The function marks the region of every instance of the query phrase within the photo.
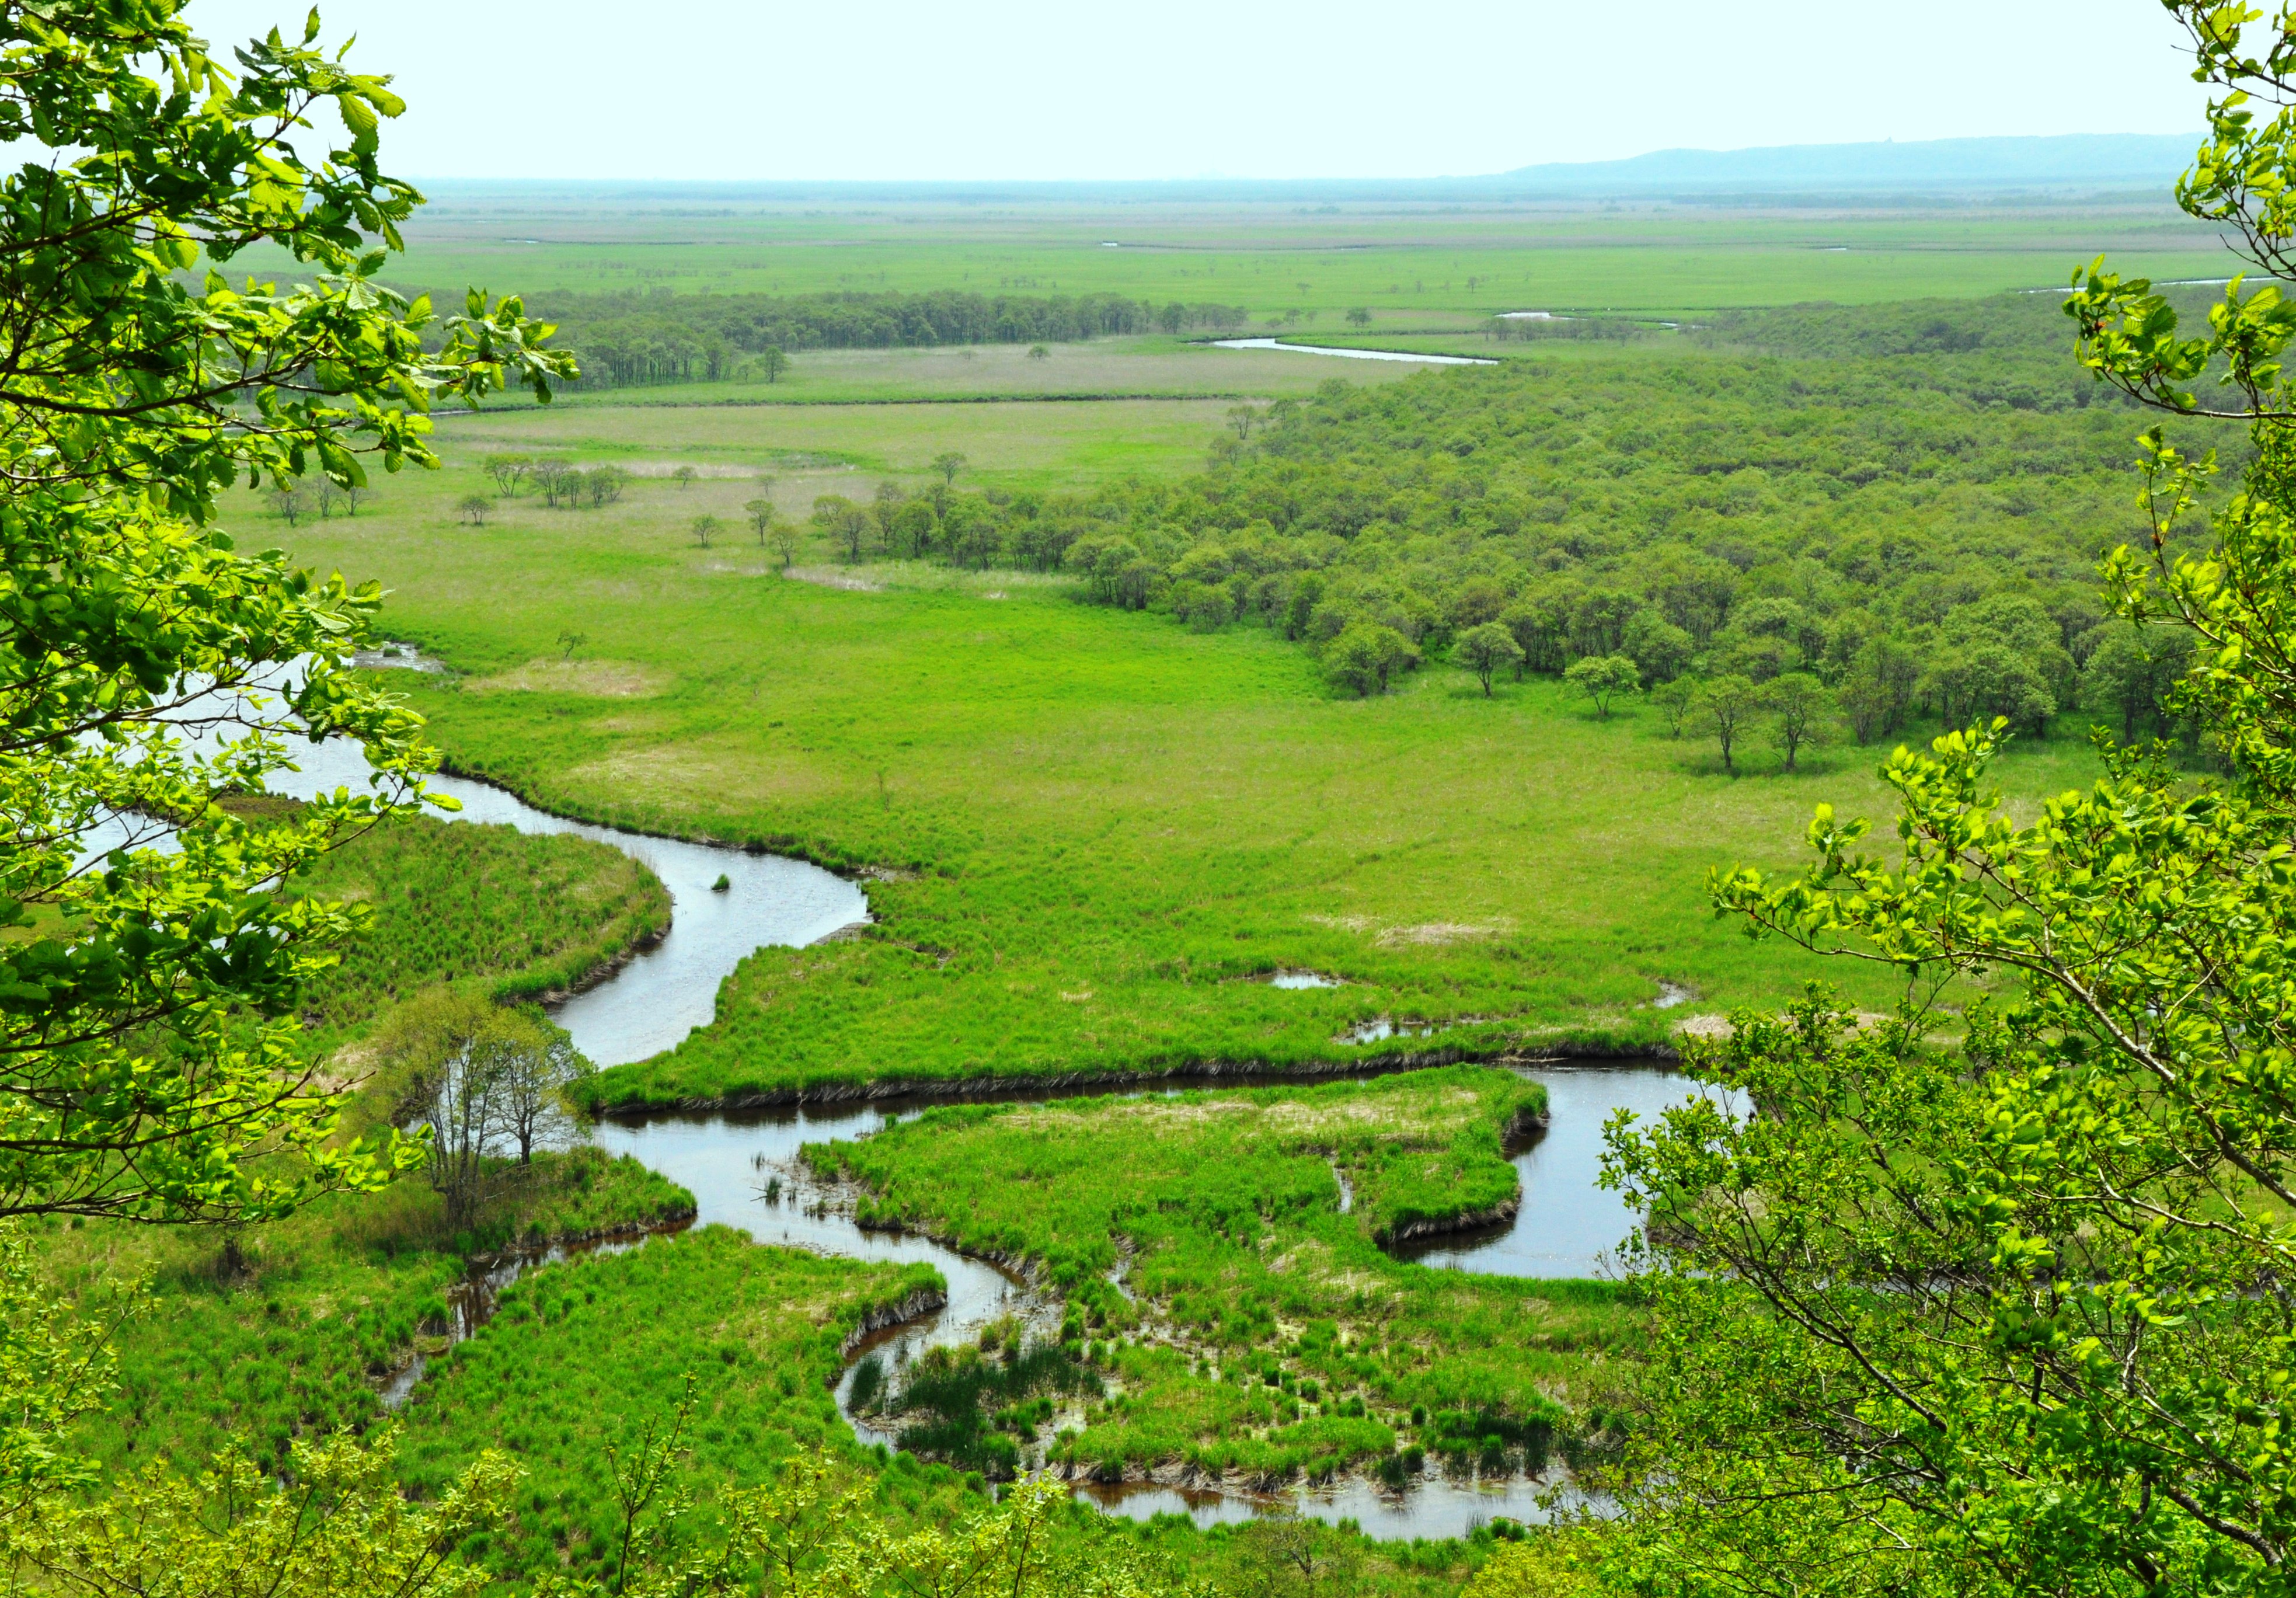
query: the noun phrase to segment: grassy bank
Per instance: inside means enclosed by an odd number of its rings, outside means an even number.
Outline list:
[[[464,1275],[472,1252],[673,1223],[693,1213],[693,1195],[630,1160],[586,1151],[541,1155],[465,1229],[449,1229],[438,1198],[414,1175],[381,1194],[325,1199],[291,1220],[226,1233],[56,1224],[40,1229],[51,1273],[98,1314],[115,1283],[141,1277],[149,1288],[113,1338],[120,1360],[120,1389],[111,1408],[86,1428],[93,1451],[113,1469],[136,1468],[158,1456],[193,1469],[234,1441],[283,1463],[291,1439],[370,1427],[381,1419],[380,1381],[421,1351],[444,1348],[448,1290]]]
[[[1398,1233],[1459,1225],[1513,1204],[1519,1184],[1501,1149],[1505,1131],[1545,1112],[1545,1090],[1504,1071],[1461,1068],[1320,1087],[934,1109],[862,1141],[810,1147],[814,1164],[863,1184],[862,1220],[932,1233],[973,1252],[1028,1261],[1068,1299],[1066,1336],[1103,1375],[1108,1388],[1044,1452],[1048,1462],[1112,1479],[1168,1463],[1267,1483],[1390,1459],[1410,1448],[1494,1467],[1538,1462],[1574,1422],[1564,1399],[1587,1404],[1600,1389],[1603,1362],[1633,1338],[1633,1310],[1608,1283],[1524,1282],[1432,1269],[1390,1258],[1379,1244]],[[1354,1202],[1341,1209],[1342,1175]]]
[[[603,966],[667,930],[670,914],[669,894],[644,865],[611,847],[569,835],[529,835],[504,825],[480,825],[414,816],[398,818],[326,856],[291,885],[316,897],[363,903],[373,916],[369,930],[344,951],[341,963],[306,1006],[305,1020],[324,1039],[347,1037],[417,990],[438,986],[468,987],[497,1000],[525,1000],[576,987]]]
[[[327,1196],[286,1222],[224,1232],[49,1221],[36,1229],[51,1274],[100,1314],[119,1282],[141,1279],[148,1287],[116,1334],[122,1382],[117,1402],[88,1430],[95,1452],[113,1468],[138,1466],[156,1455],[193,1467],[234,1439],[282,1459],[291,1438],[373,1425],[381,1416],[378,1381],[422,1349],[442,1348],[447,1294],[477,1254],[668,1225],[693,1213],[693,1195],[634,1161],[583,1149],[497,1168],[483,1207],[463,1225],[449,1225],[442,1201],[416,1171],[380,1194]],[[306,1020],[331,1074],[355,1086],[343,1116],[347,1134],[373,1132],[391,1119],[398,1084],[359,1047],[365,1032],[415,992],[447,985],[496,998],[525,998],[570,985],[667,924],[668,895],[648,870],[614,848],[570,836],[531,837],[504,828],[407,816],[356,838],[294,882],[294,889],[369,906],[372,927],[307,1001]]]
[[[414,1492],[439,1489],[486,1447],[507,1448],[529,1471],[518,1523],[498,1536],[489,1555],[506,1574],[562,1569],[603,1577],[619,1523],[607,1448],[631,1450],[647,1421],[665,1418],[693,1380],[684,1481],[701,1490],[762,1482],[793,1450],[856,1446],[830,1391],[841,1364],[841,1346],[867,1314],[942,1284],[930,1266],[878,1266],[753,1244],[739,1233],[716,1226],[622,1253],[577,1259],[535,1273],[507,1290],[492,1321],[442,1364],[409,1402],[400,1466]],[[946,1471],[920,1478],[921,1487],[947,1496],[957,1484]]]

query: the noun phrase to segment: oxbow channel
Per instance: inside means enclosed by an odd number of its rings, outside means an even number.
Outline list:
[[[698,1225],[725,1224],[763,1242],[861,1260],[931,1263],[948,1284],[946,1307],[879,1333],[857,1348],[839,1388],[839,1402],[863,1443],[893,1442],[846,1406],[854,1363],[871,1351],[896,1368],[931,1347],[972,1342],[988,1323],[1012,1315],[1046,1332],[1059,1324],[1061,1305],[1020,1279],[922,1236],[861,1228],[852,1221],[853,1193],[821,1184],[797,1155],[801,1144],[863,1137],[924,1102],[877,1101],[732,1115],[664,1115],[600,1123],[589,1135],[610,1152],[630,1154],[695,1193]],[[673,930],[658,944],[554,1010],[579,1049],[602,1066],[647,1058],[712,1019],[718,987],[741,959],[765,944],[803,946],[868,917],[865,898],[855,884],[802,861],[618,831],[553,815],[486,782],[441,776],[429,785],[462,801],[458,819],[538,832],[573,832],[621,848],[654,870],[673,896]],[[1482,1232],[1441,1237],[1402,1251],[1430,1266],[1548,1279],[1598,1275],[1635,1223],[1619,1197],[1596,1187],[1603,1122],[1619,1108],[1648,1118],[1699,1090],[1674,1072],[1643,1061],[1618,1061],[1527,1068],[1521,1073],[1549,1089],[1551,1124],[1510,1151],[1521,1184],[1521,1207],[1513,1220]],[[1201,1526],[1286,1509],[1331,1520],[1350,1519],[1375,1537],[1458,1537],[1499,1516],[1536,1521],[1554,1479],[1453,1476],[1431,1464],[1426,1477],[1398,1492],[1357,1478],[1273,1498],[1140,1484],[1077,1486],[1108,1512],[1135,1516],[1184,1512]],[[339,742],[298,754],[300,773],[282,774],[273,786],[297,798],[364,782],[367,767],[355,746]],[[552,1253],[491,1262],[457,1293],[450,1337],[469,1337],[484,1323],[496,1294],[523,1270],[563,1257]],[[385,1388],[387,1405],[402,1403],[423,1373],[419,1358]],[[721,873],[730,889],[711,891]]]

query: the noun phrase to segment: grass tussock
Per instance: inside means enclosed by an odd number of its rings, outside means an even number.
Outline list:
[[[1036,1440],[1046,1462],[1112,1480],[1169,1463],[1270,1481],[1438,1455],[1464,1466],[1537,1466],[1574,1424],[1569,1399],[1598,1390],[1603,1363],[1633,1337],[1634,1309],[1619,1290],[1596,1282],[1529,1282],[1431,1269],[1390,1258],[1380,1244],[1406,1225],[1459,1224],[1514,1200],[1519,1184],[1501,1146],[1506,1130],[1544,1110],[1544,1089],[1504,1071],[1459,1067],[1356,1083],[1226,1094],[935,1109],[857,1142],[809,1147],[815,1166],[865,1185],[864,1222],[927,1231],[976,1253],[1029,1262],[1069,1299],[1062,1340],[1103,1389],[1082,1398],[1073,1423]],[[1342,1214],[1335,1168],[1349,1174],[1357,1199]],[[988,1414],[980,1402],[943,1414]]]

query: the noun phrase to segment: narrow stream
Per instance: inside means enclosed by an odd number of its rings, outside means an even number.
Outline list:
[[[460,800],[462,811],[445,819],[509,825],[524,833],[578,835],[617,848],[652,869],[673,897],[672,923],[668,935],[608,979],[553,1008],[554,1016],[586,1056],[601,1067],[637,1061],[676,1045],[693,1029],[712,1020],[719,987],[738,963],[763,945],[804,946],[868,917],[867,902],[857,885],[815,865],[783,856],[635,833],[552,815],[483,781],[439,774],[425,786]],[[294,753],[300,771],[275,774],[272,790],[303,799],[346,786],[361,792],[370,769],[357,744],[337,740]],[[721,891],[712,887],[722,873],[730,885]]]
[[[896,1369],[932,1346],[972,1342],[987,1323],[1011,1315],[1046,1334],[1059,1323],[1062,1304],[998,1269],[918,1236],[862,1229],[849,1218],[851,1195],[823,1187],[796,1157],[801,1144],[864,1137],[914,1105],[884,1101],[734,1115],[666,1116],[599,1124],[591,1136],[610,1153],[632,1155],[695,1194],[698,1225],[728,1225],[758,1240],[855,1259],[934,1265],[948,1284],[945,1307],[878,1334],[855,1351],[837,1393],[845,1410],[856,1364],[869,1352]],[[553,816],[482,781],[440,776],[430,785],[461,800],[460,820],[508,824],[529,833],[576,833],[620,848],[653,868],[674,897],[674,926],[660,943],[555,1012],[579,1049],[601,1066],[636,1061],[673,1045],[712,1018],[719,986],[739,961],[763,944],[805,945],[868,916],[866,900],[856,885],[803,861],[645,836]],[[1641,1061],[1608,1061],[1525,1069],[1550,1092],[1551,1124],[1512,1153],[1523,1189],[1516,1219],[1487,1232],[1431,1240],[1407,1253],[1427,1266],[1508,1275],[1563,1277],[1603,1274],[1606,1254],[1631,1233],[1635,1218],[1615,1194],[1595,1188],[1605,1119],[1620,1107],[1647,1117],[1699,1090],[1673,1072]],[[1078,1486],[1106,1512],[1140,1518],[1183,1512],[1201,1526],[1286,1508],[1331,1521],[1349,1518],[1377,1537],[1458,1537],[1499,1515],[1531,1522],[1545,1515],[1537,1499],[1556,1481],[1521,1476],[1489,1480],[1431,1469],[1402,1492],[1356,1478],[1269,1498],[1144,1484]],[[275,790],[299,797],[363,783],[368,768],[356,746],[341,742],[297,751],[300,773],[280,774]],[[455,1295],[449,1340],[472,1335],[490,1314],[496,1295],[526,1269],[565,1257],[558,1251],[494,1262]],[[385,1387],[385,1405],[397,1408],[422,1378],[420,1356]],[[1282,972],[1275,985],[1297,988],[1333,985],[1316,974]],[[895,1441],[846,1409],[864,1444]]]

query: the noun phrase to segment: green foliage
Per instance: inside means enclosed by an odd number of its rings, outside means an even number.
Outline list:
[[[418,1504],[406,1499],[395,1479],[390,1439],[368,1447],[340,1437],[301,1442],[276,1473],[238,1453],[226,1453],[193,1479],[158,1467],[124,1482],[102,1504],[54,1505],[27,1537],[12,1539],[8,1553],[44,1591],[71,1594],[166,1594],[188,1598],[227,1598],[259,1582],[266,1590],[329,1594],[331,1598],[473,1598],[487,1587],[486,1573],[460,1557],[473,1538],[512,1512],[521,1473],[498,1454],[483,1454],[464,1474]]]
[[[1640,680],[1642,669],[1633,659],[1621,653],[1604,656],[1588,655],[1572,662],[1563,673],[1565,681],[1594,703],[1598,718],[1608,719],[1613,699],[1634,692]]]
[[[698,1492],[709,1522],[727,1489],[767,1482],[781,1461],[821,1447],[837,1454],[853,1446],[831,1390],[841,1365],[840,1347],[869,1311],[940,1283],[930,1267],[868,1266],[753,1244],[743,1235],[715,1226],[618,1254],[581,1257],[529,1274],[504,1293],[494,1319],[440,1364],[408,1404],[402,1449],[403,1479],[417,1492],[433,1491],[491,1446],[507,1449],[529,1473],[518,1521],[496,1533],[488,1557],[504,1574],[547,1571],[568,1561],[576,1575],[610,1571],[619,1530],[607,1448],[629,1449],[652,1419],[668,1414],[690,1373],[695,1384],[682,1479]]]
[[[1476,676],[1487,698],[1491,694],[1494,676],[1502,669],[1520,669],[1527,657],[1508,629],[1495,621],[1488,621],[1471,627],[1461,635],[1454,650],[1454,659]]]
[[[149,1304],[118,1330],[118,1396],[79,1431],[90,1453],[119,1471],[160,1458],[187,1472],[234,1448],[283,1465],[294,1438],[371,1428],[381,1415],[375,1382],[422,1350],[443,1348],[449,1291],[466,1276],[470,1255],[669,1225],[693,1213],[693,1195],[635,1161],[586,1149],[537,1153],[531,1167],[509,1168],[480,1212],[460,1228],[449,1223],[441,1201],[422,1184],[404,1181],[381,1194],[332,1197],[291,1220],[218,1238],[209,1234],[126,1233],[110,1226],[43,1234],[45,1268],[94,1305],[108,1274],[142,1266],[151,1276]]]
[[[1798,877],[1718,873],[1714,898],[1755,929],[1898,969],[1911,987],[1898,1017],[1868,1027],[1820,991],[1782,1018],[1745,1010],[1693,1065],[1759,1109],[1743,1119],[1702,1102],[1613,1138],[1611,1178],[1649,1206],[1656,1317],[1617,1488],[1628,1515],[1602,1563],[1615,1587],[1649,1593],[1760,1588],[1838,1593],[2281,1594],[2289,1553],[2285,1265],[2296,1202],[2296,1049],[2285,1008],[2295,912],[2286,840],[2296,819],[2296,504],[2288,423],[2268,414],[2255,422],[2253,462],[2203,555],[2177,547],[2208,474],[2153,430],[2144,440],[2150,547],[2120,547],[2104,562],[2125,655],[2106,672],[2145,672],[2145,629],[2165,619],[2197,641],[2170,705],[2227,764],[2221,782],[2177,773],[2156,750],[2110,750],[2106,776],[2020,821],[1988,779],[2010,717],[1894,754],[1884,774],[1899,799],[1895,857],[1864,852],[1867,826],[1821,807],[1808,832],[1816,863]],[[2187,382],[2220,357],[2243,406],[2269,413],[2279,399],[2272,354],[2290,328],[2276,296],[2230,290],[2208,340],[2177,340],[2170,309],[2098,271],[2071,303],[2093,370],[2165,409],[2194,409]],[[2277,249],[2289,114],[2257,127],[2236,88],[2268,70],[2239,55],[2243,7],[2171,4],[2198,40],[2202,77],[2230,89],[2213,111],[2215,139],[2179,197],[2238,224],[2259,255]],[[2014,996],[1964,1012],[1957,1051],[1937,1044],[1939,977],[1988,967],[2015,973]],[[2296,16],[2274,20],[2272,71],[2296,57]]]
[[[1398,1263],[1382,1242],[1468,1223],[1513,1206],[1518,1183],[1500,1148],[1504,1130],[1544,1109],[1544,1091],[1505,1072],[1456,1068],[1328,1086],[929,1110],[858,1143],[808,1146],[808,1158],[869,1188],[864,1220],[926,1231],[978,1254],[1032,1261],[1069,1299],[1063,1338],[1119,1379],[1119,1395],[1090,1405],[1083,1430],[1054,1445],[1052,1455],[1111,1479],[1176,1462],[1277,1480],[1387,1455],[1412,1431],[1425,1448],[1473,1460],[1491,1438],[1506,1459],[1541,1458],[1566,1414],[1554,1400],[1632,1335],[1630,1314],[1602,1283],[1523,1283]],[[1334,1167],[1349,1175],[1356,1203],[1341,1214]],[[1108,1285],[1119,1267],[1131,1297]]]
[[[324,899],[358,902],[371,907],[366,925],[334,969],[308,992],[300,1007],[305,1023],[324,1040],[340,1039],[425,988],[446,986],[500,1001],[530,1000],[576,987],[607,963],[668,929],[670,896],[648,869],[619,849],[570,835],[532,835],[502,825],[482,826],[409,815],[396,819],[313,861],[292,881],[292,887]]]
[[[380,590],[296,570],[277,552],[242,555],[212,520],[223,488],[322,472],[336,491],[365,485],[364,453],[390,468],[431,463],[422,413],[434,398],[476,398],[512,381],[542,395],[572,364],[539,348],[546,330],[475,292],[447,324],[373,282],[418,196],[376,167],[378,119],[401,110],[395,94],[319,47],[317,26],[251,43],[227,66],[189,30],[176,0],[69,1],[0,20],[0,75],[37,87],[0,109],[0,142],[32,150],[0,183],[0,341],[17,353],[0,384],[0,466],[11,486],[0,542],[0,714],[12,732],[0,755],[0,920],[28,930],[0,946],[0,1213],[65,1212],[159,1219],[275,1215],[322,1189],[386,1181],[397,1156],[332,1138],[332,1107],[302,1072],[291,1005],[357,920],[341,907],[264,891],[354,826],[401,802],[426,764],[404,708],[345,670],[380,601]],[[386,775],[376,793],[333,796],[276,824],[250,825],[213,803],[278,766],[286,735],[358,737]],[[217,264],[264,241],[292,252],[297,287],[190,276],[201,250]],[[197,750],[176,733],[201,683],[246,713],[216,746]],[[302,118],[321,105],[340,116],[348,144],[312,160]],[[86,831],[114,817],[125,835],[93,871],[77,859]],[[174,821],[175,849],[149,848],[156,825],[135,816]],[[276,1146],[301,1158],[252,1166],[249,1151]]]

